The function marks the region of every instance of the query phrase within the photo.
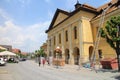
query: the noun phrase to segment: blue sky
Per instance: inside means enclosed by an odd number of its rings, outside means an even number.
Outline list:
[[[22,51],[29,52],[33,52],[39,48],[45,41],[46,43],[47,38],[47,34],[45,34],[45,30],[47,30],[49,26],[55,12],[57,8],[64,9],[62,10],[70,11],[74,10],[74,6],[77,1],[78,0],[0,0],[0,44],[7,45],[12,45],[14,49],[15,48],[18,48],[22,50]],[[111,0],[79,0],[80,3],[86,3],[92,6],[97,7],[98,7],[103,4],[110,1]]]

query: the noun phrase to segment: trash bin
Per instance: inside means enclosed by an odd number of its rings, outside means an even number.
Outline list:
[[[112,59],[113,58],[104,58],[106,59],[102,59],[100,62],[102,66],[103,69],[117,69],[118,67],[118,63],[116,58]]]

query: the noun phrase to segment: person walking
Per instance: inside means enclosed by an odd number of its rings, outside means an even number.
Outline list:
[[[45,59],[43,58],[42,62],[43,64],[43,68],[45,64]]]
[[[39,59],[39,67],[41,64],[41,59]]]
[[[39,59],[39,67],[41,65],[41,61]]]
[[[50,65],[49,60],[49,58],[47,58],[47,62],[49,66]]]

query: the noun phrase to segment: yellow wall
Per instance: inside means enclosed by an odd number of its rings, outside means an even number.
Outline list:
[[[95,16],[94,14],[85,12],[83,11],[81,11],[77,13],[76,14],[65,21],[50,31],[48,33],[48,38],[50,38],[52,36],[56,36],[57,39],[59,33],[63,34],[62,38],[64,38],[63,42],[61,44],[57,43],[55,46],[51,46],[54,47],[51,49],[55,50],[56,47],[59,46],[61,47],[64,46],[64,49],[62,50],[69,49],[71,57],[71,61],[72,65],[74,61],[73,62],[74,58],[73,60],[73,53],[75,52],[73,52],[75,47],[79,48],[79,53],[80,51],[80,41],[84,41],[83,42],[82,46],[84,50],[82,51],[84,52],[80,53],[81,57],[86,57],[82,59],[88,59],[89,49],[88,51],[89,47],[89,46],[93,45],[92,42],[93,42],[92,37],[92,33],[90,25],[90,20],[91,20],[93,16]],[[75,25],[77,28],[77,35],[78,33],[77,38],[78,39],[74,39],[74,29]],[[67,30],[68,32],[68,40],[66,43],[65,35],[65,31]],[[83,32],[82,35],[83,33],[83,40],[80,40],[80,35],[81,31],[80,33],[81,28]],[[57,17],[64,17],[64,15],[60,15]],[[59,19],[57,19],[54,25],[58,24],[57,23],[57,20]],[[54,41],[53,38],[52,41]],[[63,54],[65,54],[64,52]],[[82,28],[81,27],[82,25]]]
[[[110,47],[110,46],[106,41],[105,39],[101,38],[99,46],[99,49],[102,49],[104,59],[105,58],[109,58],[110,57],[115,58],[116,57],[116,53],[114,49]],[[93,20],[91,24],[92,24],[92,28],[94,41],[95,41],[97,32],[97,28],[95,27],[98,27],[100,22],[100,18],[96,18],[98,19]],[[109,14],[105,16],[105,20],[103,26],[104,26],[103,29],[105,27],[106,21],[110,19],[112,16],[116,16],[120,15],[120,10],[119,9],[115,11],[114,11]]]
[[[91,13],[80,10],[80,11],[68,19],[66,20],[62,23],[55,27],[54,26],[58,24],[60,20],[58,19],[64,20],[62,19],[68,16],[66,16],[61,13],[59,14],[57,19],[56,20],[52,30],[48,32],[48,39],[51,39],[52,49],[51,47],[52,53],[58,45],[59,46],[60,46],[62,50],[62,54],[65,55],[65,49],[69,49],[70,57],[70,64],[74,64],[74,58],[73,53],[75,52],[73,52],[75,47],[79,48],[80,56],[82,61],[80,62],[84,62],[89,60],[89,47],[92,46],[93,46],[93,42],[95,42],[95,40],[97,32],[97,27],[99,26],[99,22],[100,18],[95,18],[97,19],[92,20],[95,15]],[[106,39],[102,39],[100,40],[99,49],[102,49],[103,55],[105,57],[116,57],[115,52],[108,44],[105,40]],[[106,20],[110,19],[111,16],[116,15],[120,15],[120,10],[117,10],[113,12],[109,14],[108,13],[105,19]],[[77,39],[74,39],[74,29],[75,25],[77,28],[78,33],[77,31],[78,36],[77,34]],[[66,42],[65,35],[65,31],[67,30],[68,32],[68,42]],[[52,41],[54,41],[53,37],[56,36],[56,45],[53,45],[54,42]],[[57,35],[61,34],[61,44],[59,44],[59,36]],[[81,35],[82,33],[82,37]],[[82,44],[82,48],[81,46]],[[80,43],[81,42],[83,43]]]
[[[90,19],[86,18],[83,18],[82,21],[83,26],[82,24],[83,28],[83,57],[84,61],[88,61],[89,59],[89,47],[92,46],[93,46],[93,39],[91,27],[90,23]]]
[[[62,13],[59,13],[55,22],[53,26],[55,26],[56,25],[67,17],[68,17],[68,16]]]

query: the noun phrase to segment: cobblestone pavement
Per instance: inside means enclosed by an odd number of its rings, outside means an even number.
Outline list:
[[[0,66],[0,80],[120,80],[120,73],[115,70],[111,70],[97,69],[97,74],[95,70],[87,69],[89,68],[80,67],[80,68],[79,70],[79,66],[75,65],[66,65],[62,67],[59,66],[58,68],[55,66],[49,66],[46,64],[43,68],[43,66],[42,64],[39,68],[38,62],[37,64],[35,61],[28,60],[30,61],[21,62],[17,64],[8,64],[5,66]]]

